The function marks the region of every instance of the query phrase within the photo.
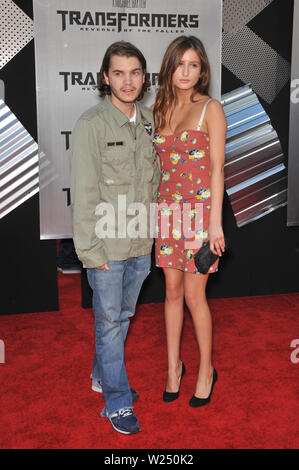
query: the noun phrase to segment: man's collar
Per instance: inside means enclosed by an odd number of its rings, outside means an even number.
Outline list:
[[[127,116],[117,107],[111,102],[111,97],[107,94],[104,100],[104,104],[106,108],[113,116],[113,117],[117,122],[120,128],[121,127],[126,123],[130,121],[129,120]],[[138,125],[141,121],[141,117],[140,108],[137,101],[136,103],[135,101],[136,113],[136,125]]]

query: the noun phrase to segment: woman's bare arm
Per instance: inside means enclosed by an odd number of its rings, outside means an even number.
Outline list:
[[[206,112],[206,120],[208,128],[208,132],[210,139],[210,159],[211,185],[210,189],[211,193],[211,204],[209,226],[208,231],[211,251],[220,256],[225,249],[225,244],[222,226],[222,212],[224,189],[224,172],[225,150],[227,126],[226,119],[221,103],[218,101],[214,100],[208,104]]]

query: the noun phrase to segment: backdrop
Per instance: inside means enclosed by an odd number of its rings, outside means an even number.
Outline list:
[[[144,103],[149,106],[154,102],[155,90],[155,79],[159,71],[164,52],[169,43],[179,35],[192,34],[201,38],[205,45],[211,61],[212,82],[211,95],[220,100],[221,90],[221,46],[222,0],[185,0],[182,4],[181,0],[149,0],[121,2],[113,0],[89,0],[84,2],[77,0],[34,0],[35,59],[36,67],[39,152],[40,156],[40,222],[41,238],[72,238],[72,218],[69,194],[70,177],[69,162],[69,148],[71,141],[71,132],[77,119],[83,111],[99,102],[98,91],[94,88],[104,53],[110,44],[119,40],[129,41],[138,46],[146,57],[151,88],[145,96]]]
[[[221,94],[227,93],[247,83],[251,83],[278,134],[288,164],[289,115],[290,105],[290,71],[292,51],[293,5],[291,0],[256,1],[248,2],[241,0],[223,0],[223,25]],[[207,292],[208,297],[227,297],[268,294],[299,291],[299,227],[287,227],[287,207],[281,208],[270,214],[241,228],[237,228],[228,198],[225,196],[223,218],[225,231],[230,240],[230,252],[222,263],[218,273],[210,277]],[[56,240],[40,240],[39,198],[37,194],[0,220],[1,259],[3,270],[2,278],[0,314],[34,312],[58,309],[56,258]],[[33,138],[37,141],[35,62],[34,42],[31,37],[15,51],[13,38],[7,47],[9,55],[0,70],[0,79],[4,84],[1,92],[7,104]],[[141,291],[140,302],[164,301],[164,280],[160,269],[154,269]],[[20,7],[20,11],[32,22],[33,10],[31,0],[14,0],[14,4]],[[83,301],[88,304],[89,294],[83,277]],[[24,28],[18,27],[13,35],[24,34]]]

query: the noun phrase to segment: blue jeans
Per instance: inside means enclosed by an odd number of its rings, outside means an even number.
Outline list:
[[[151,254],[120,261],[109,261],[109,270],[87,269],[87,275],[89,283],[93,291],[92,303],[95,321],[95,352],[93,365],[92,378],[101,382],[105,404],[104,415],[107,410],[109,418],[115,412],[123,408],[133,408],[131,391],[125,367],[124,350],[124,345],[130,322],[129,318],[134,315],[137,302],[141,287],[150,270],[151,260]]]

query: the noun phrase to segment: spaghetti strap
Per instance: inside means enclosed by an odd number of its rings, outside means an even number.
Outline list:
[[[197,130],[200,131],[201,127],[204,117],[206,109],[207,106],[210,101],[212,101],[211,97],[210,99],[207,100],[205,104],[201,114],[200,121],[199,121]]]

